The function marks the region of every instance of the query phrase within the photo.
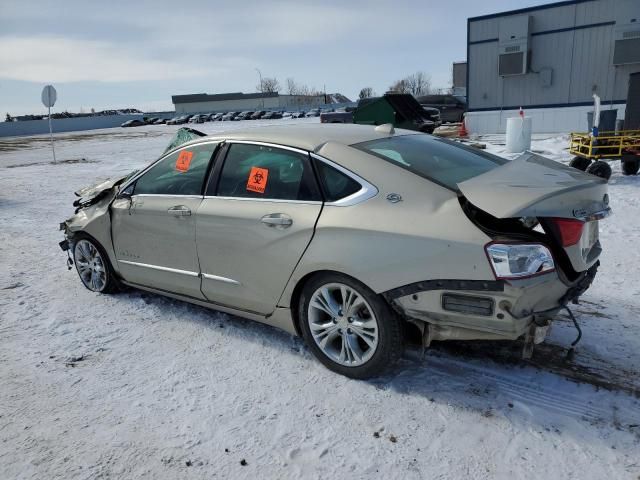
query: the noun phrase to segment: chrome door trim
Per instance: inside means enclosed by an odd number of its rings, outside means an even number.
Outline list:
[[[315,153],[311,152],[311,157],[318,161],[322,162],[328,165],[344,174],[361,185],[361,189],[358,191],[348,196],[332,202],[326,202],[325,206],[338,206],[342,207],[347,206],[352,206],[361,203],[374,197],[378,194],[379,190],[373,185],[358,175],[338,164],[330,160]]]
[[[118,259],[118,262],[130,265],[146,268],[184,275],[188,276],[197,277],[200,275],[199,272],[188,271],[155,265],[147,264],[136,262]]]
[[[215,275],[211,274],[202,273],[201,276],[205,279],[219,281],[225,283],[236,285],[241,285],[241,283],[237,281],[230,278]]]

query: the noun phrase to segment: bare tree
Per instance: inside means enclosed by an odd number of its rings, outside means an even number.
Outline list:
[[[416,97],[426,95],[430,92],[431,86],[431,81],[430,76],[425,73],[421,71],[419,71],[405,78],[409,92]]]
[[[401,79],[394,82],[389,88],[389,90],[399,93],[409,93],[408,87],[407,83],[405,79]]]
[[[375,96],[375,92],[374,94],[372,87],[365,87],[363,88],[362,88],[359,94],[359,98],[361,99],[368,98]]]
[[[298,86],[293,78],[290,77],[286,79],[286,90],[289,95],[298,95],[299,90],[299,86]]]
[[[401,93],[406,93],[411,94],[416,97],[429,94],[431,87],[431,80],[429,75],[423,72],[419,71],[393,83],[390,87],[391,90]]]
[[[262,84],[257,86],[257,90],[263,93],[277,93],[280,89],[280,85],[276,77],[263,77],[261,83]]]

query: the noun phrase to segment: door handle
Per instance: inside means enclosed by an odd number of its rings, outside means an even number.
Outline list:
[[[191,214],[191,210],[187,207],[183,205],[179,205],[170,208],[166,211],[171,215],[176,216],[190,216]]]
[[[272,214],[266,215],[261,218],[261,222],[268,226],[273,227],[287,228],[293,224],[292,218],[287,215],[279,213]]]

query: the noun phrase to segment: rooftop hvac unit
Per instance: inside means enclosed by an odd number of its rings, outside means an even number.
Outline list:
[[[498,72],[500,76],[522,75],[527,73],[530,62],[530,42],[532,17],[525,15],[519,15],[505,17],[500,19],[499,28],[499,51]]]

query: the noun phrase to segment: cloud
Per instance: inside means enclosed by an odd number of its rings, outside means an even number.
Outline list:
[[[210,75],[223,75],[231,65],[211,65],[147,58],[142,54],[136,55],[135,50],[122,48],[104,41],[81,40],[69,38],[43,36],[41,37],[0,37],[0,66],[0,78],[37,82],[73,82],[84,81],[121,82],[176,79]]]

